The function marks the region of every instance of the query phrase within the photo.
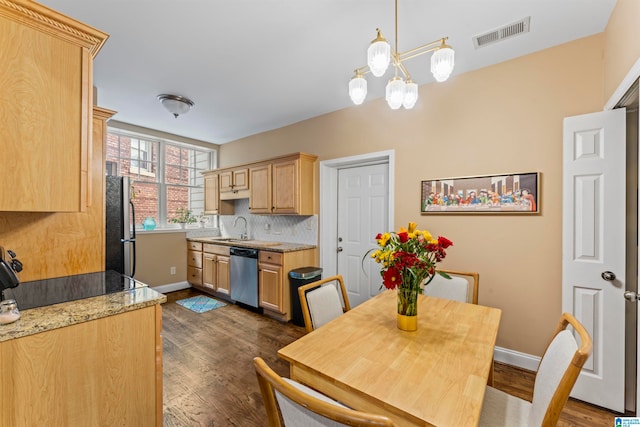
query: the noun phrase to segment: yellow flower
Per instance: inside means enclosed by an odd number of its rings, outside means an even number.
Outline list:
[[[423,236],[425,241],[431,241],[433,238],[429,231],[425,230],[423,230],[422,233]]]
[[[419,230],[416,230],[417,223],[413,222],[409,222],[408,227],[409,228],[400,227],[398,234],[401,233],[407,233],[409,239],[415,239],[419,232]]]
[[[378,244],[382,247],[386,246],[386,245],[391,237],[390,233],[389,232],[385,232],[381,237],[382,238],[378,239]]]

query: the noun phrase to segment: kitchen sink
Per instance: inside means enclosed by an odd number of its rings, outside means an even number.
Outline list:
[[[258,240],[249,239],[229,238],[211,238],[212,243],[218,242],[235,243],[252,246],[277,246],[282,244],[279,242],[264,241]]]

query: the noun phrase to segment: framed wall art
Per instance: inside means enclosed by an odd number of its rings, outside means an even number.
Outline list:
[[[540,212],[540,181],[541,175],[538,171],[530,173],[507,174],[425,180],[421,182],[421,214],[460,213],[485,213],[536,214]]]

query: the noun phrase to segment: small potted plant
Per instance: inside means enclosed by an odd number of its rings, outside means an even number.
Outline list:
[[[170,222],[180,224],[181,228],[185,228],[186,224],[189,224],[197,222],[197,218],[191,214],[191,211],[182,207],[177,209],[176,216],[171,219],[170,218]]]

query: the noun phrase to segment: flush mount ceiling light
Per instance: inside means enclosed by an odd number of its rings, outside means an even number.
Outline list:
[[[169,111],[176,119],[179,115],[187,113],[195,104],[194,102],[187,98],[182,96],[167,94],[161,94],[156,97],[162,104],[168,112]]]
[[[431,71],[435,79],[439,82],[447,81],[454,67],[454,60],[455,54],[452,48],[445,43],[448,37],[444,37],[402,53],[398,53],[398,0],[395,0],[395,50],[393,50],[378,28],[377,35],[370,45],[367,51],[367,65],[355,69],[355,74],[349,82],[349,95],[354,104],[361,105],[367,94],[367,82],[364,75],[370,72],[377,77],[384,76],[392,59],[395,71],[394,77],[390,79],[386,87],[386,99],[391,109],[398,109],[402,105],[406,109],[412,109],[418,98],[418,85],[412,81],[411,76],[403,61],[422,55],[429,52],[434,52],[431,58]],[[398,70],[402,73],[404,79],[398,75]]]

